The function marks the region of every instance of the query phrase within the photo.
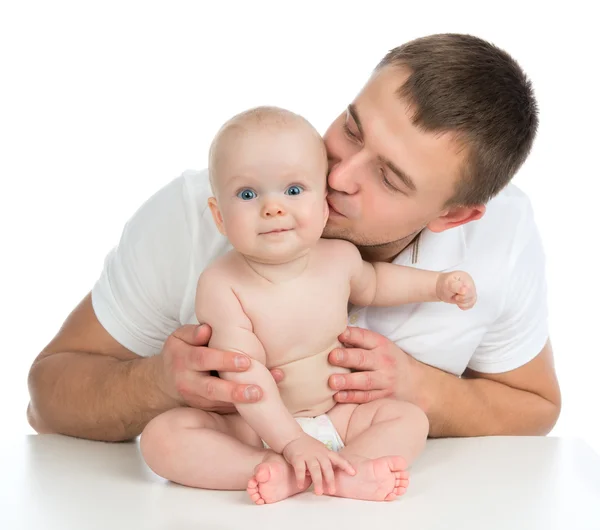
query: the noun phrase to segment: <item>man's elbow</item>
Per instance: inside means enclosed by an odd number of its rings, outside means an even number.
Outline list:
[[[545,399],[545,404],[543,415],[543,421],[541,425],[541,430],[540,434],[544,436],[548,435],[552,431],[556,424],[560,416],[561,410],[561,403],[560,398],[554,402]]]
[[[40,413],[37,403],[43,401],[43,399],[40,395],[43,374],[41,372],[43,367],[41,367],[36,360],[30,368],[27,381],[30,397],[30,401],[27,407],[26,415],[29,425],[39,434],[51,434],[56,432],[54,429],[50,428],[46,420],[43,419]]]
[[[54,434],[55,432],[46,425],[40,417],[35,411],[33,407],[31,401],[28,405],[26,413],[28,422],[31,427],[39,434]]]

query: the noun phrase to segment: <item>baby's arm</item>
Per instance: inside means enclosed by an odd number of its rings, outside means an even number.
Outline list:
[[[244,404],[236,404],[237,411],[273,450],[280,453],[287,444],[303,434],[302,430],[284,405],[273,377],[265,365],[266,361],[265,351],[262,344],[252,330],[252,324],[243,309],[229,282],[223,273],[215,269],[208,269],[201,275],[197,286],[195,307],[198,320],[211,326],[212,334],[208,346],[219,350],[241,352],[252,358],[250,369],[243,372],[224,372],[219,374],[222,378],[244,384],[254,384],[260,386],[263,391],[263,397],[258,403]]]
[[[444,273],[419,269],[382,262],[370,263],[362,260],[359,251],[354,245],[344,242],[343,251],[350,266],[351,285],[350,302],[355,305],[364,306],[372,305],[379,306],[389,306],[416,303],[441,301],[458,305],[462,309],[470,309],[476,301],[475,285],[470,275],[462,271],[455,271]]]

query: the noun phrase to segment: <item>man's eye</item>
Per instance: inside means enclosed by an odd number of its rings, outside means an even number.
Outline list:
[[[297,185],[292,185],[286,190],[285,194],[293,196],[301,194],[303,190],[304,191],[302,187]]]
[[[392,191],[396,192],[400,192],[402,191],[397,188],[387,179],[385,171],[381,168],[380,167],[380,172],[382,179],[383,184],[389,189]]]
[[[249,189],[244,189],[237,193],[237,197],[241,198],[241,199],[246,201],[251,200],[257,197],[257,195],[253,190]]]
[[[358,141],[359,139],[350,129],[346,123],[343,124],[343,129],[347,137],[354,141]]]

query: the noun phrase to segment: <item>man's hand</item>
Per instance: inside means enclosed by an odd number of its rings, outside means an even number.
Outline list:
[[[332,375],[329,379],[329,386],[333,389],[338,391],[334,397],[339,403],[364,403],[391,395],[414,403],[416,395],[414,391],[416,384],[414,368],[416,361],[387,338],[379,334],[362,328],[349,327],[338,338],[347,347],[334,349],[329,355],[330,364],[357,370],[355,373]]]
[[[210,371],[225,372],[242,372],[250,368],[250,359],[242,354],[217,350],[206,347],[212,334],[209,325],[186,325],[177,329],[166,340],[162,351],[156,360],[158,368],[157,381],[162,391],[180,404],[221,413],[234,412],[235,408],[231,403],[252,403],[262,399],[262,389],[255,385],[242,385],[210,375]]]
[[[391,395],[419,406],[426,412],[430,425],[429,437],[509,435],[545,435],[552,429],[560,411],[560,393],[553,364],[552,349],[549,341],[536,357],[524,365],[508,372],[497,374],[475,373],[469,370],[461,378],[416,360],[380,334],[360,328],[349,328],[338,338],[346,347],[333,350],[329,356],[330,363],[359,371],[348,374],[337,374],[330,377],[329,384],[336,392],[335,400],[344,403],[363,403],[382,397]]]

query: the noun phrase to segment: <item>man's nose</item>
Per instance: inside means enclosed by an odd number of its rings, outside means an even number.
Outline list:
[[[278,200],[267,198],[263,205],[261,214],[264,218],[268,218],[275,217],[279,215],[285,215],[285,210],[282,204]]]
[[[366,165],[359,152],[345,159],[338,161],[330,167],[328,178],[328,185],[332,190],[348,194],[354,194],[358,192],[360,188],[360,174],[363,172]]]

